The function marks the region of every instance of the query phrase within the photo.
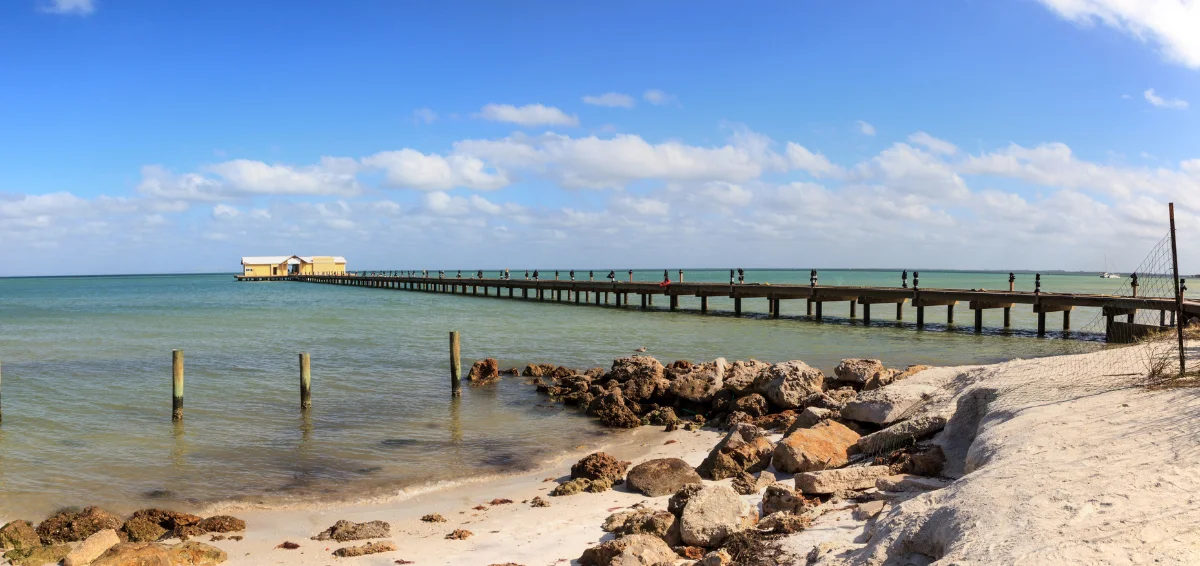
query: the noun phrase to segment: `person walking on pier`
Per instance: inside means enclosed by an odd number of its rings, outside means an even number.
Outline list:
[[[610,272],[607,277],[610,281],[611,282],[615,283],[615,270],[610,270]]]
[[[741,267],[737,269],[738,277],[738,283],[740,284],[744,284],[744,271]]]
[[[671,282],[669,278],[669,272],[668,270],[664,270],[664,280],[658,285],[661,287],[665,287],[670,286]]]
[[[594,271],[589,271],[589,281],[594,281]]]
[[[530,278],[530,274],[528,270],[526,270],[525,273],[525,279],[527,282]]]
[[[573,269],[569,272],[570,279],[573,283],[575,280],[575,272]]]
[[[902,288],[908,288],[908,273],[906,269],[902,271]]]
[[[534,281],[538,281],[539,279],[539,271],[535,269],[533,272],[533,279]]]

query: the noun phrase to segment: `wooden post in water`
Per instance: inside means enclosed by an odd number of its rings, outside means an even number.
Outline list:
[[[852,319],[856,318],[857,312],[856,314],[857,301],[851,299],[850,304],[850,318]]]
[[[975,333],[981,333],[983,325],[982,319],[983,309],[976,308],[974,313],[975,323]]]
[[[896,320],[899,321],[903,320],[903,300],[896,304]]]
[[[176,349],[172,351],[172,372],[173,406],[172,421],[179,421],[183,419],[184,370],[184,363],[183,350]]]
[[[871,303],[863,303],[863,325],[870,325],[871,313]]]
[[[302,410],[306,410],[311,408],[311,366],[310,355],[306,352],[299,353],[300,375],[300,405]]]
[[[741,305],[742,300],[739,296],[734,299],[735,316],[741,316],[742,312],[742,303]]]
[[[924,306],[917,306],[917,325],[918,329],[923,329],[924,325]]]
[[[706,314],[708,310],[708,298],[707,294],[700,297],[701,301],[701,313]]]
[[[461,397],[461,375],[460,352],[460,339],[459,332],[451,330],[449,334],[450,346],[451,379],[452,393],[452,397]]]
[[[953,325],[954,321],[954,305],[952,304],[947,306],[947,325]]]

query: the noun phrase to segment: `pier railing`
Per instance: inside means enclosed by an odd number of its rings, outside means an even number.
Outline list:
[[[665,297],[670,311],[679,310],[679,296],[700,298],[699,312],[707,314],[709,297],[732,298],[734,316],[741,316],[745,299],[766,299],[770,318],[780,318],[782,300],[802,300],[806,301],[806,316],[818,321],[823,318],[823,304],[831,302],[849,303],[850,318],[858,318],[860,306],[862,323],[871,324],[873,305],[896,305],[896,320],[903,319],[902,306],[907,303],[916,309],[916,327],[924,327],[927,307],[945,307],[947,324],[954,324],[955,307],[963,302],[974,315],[975,331],[982,332],[984,310],[1003,310],[1005,328],[1010,327],[1010,311],[1017,305],[1029,305],[1038,318],[1037,331],[1040,337],[1047,333],[1047,314],[1061,313],[1063,330],[1071,330],[1071,311],[1078,307],[1100,308],[1106,320],[1105,335],[1108,341],[1126,342],[1151,330],[1144,327],[1172,328],[1177,322],[1177,304],[1174,298],[1092,294],[924,288],[917,286],[905,288],[889,287],[697,282],[678,282],[662,283],[610,280],[602,281],[519,279],[475,277],[435,277],[402,274],[408,272],[371,272],[333,275],[300,275],[277,278],[281,280],[387,289],[476,295],[613,306],[631,306],[631,296],[636,298],[642,310],[651,308],[655,297]],[[1135,316],[1140,311],[1155,311],[1159,314],[1157,325],[1135,324]],[[1183,301],[1184,318],[1200,317],[1200,302]]]

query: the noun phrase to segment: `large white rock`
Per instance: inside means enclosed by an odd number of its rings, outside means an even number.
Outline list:
[[[841,415],[844,419],[886,425],[900,420],[923,401],[937,393],[937,389],[928,385],[899,382],[890,386],[870,391],[861,392],[856,399],[847,403],[841,410]]]
[[[801,407],[808,396],[822,391],[824,376],[821,371],[811,367],[799,360],[796,360],[773,365],[762,371],[756,379],[754,387],[757,391],[761,391],[771,403],[783,409],[796,409]]]
[[[752,526],[757,519],[757,512],[729,487],[722,485],[706,485],[690,497],[682,513],[680,524],[681,536],[684,544],[691,546],[712,547],[718,546],[731,534]]]
[[[727,365],[725,358],[717,358],[714,362],[693,366],[688,373],[677,376],[670,384],[670,392],[681,398],[694,402],[701,403],[711,402],[716,393],[723,388]]]
[[[609,541],[584,551],[578,562],[582,566],[651,566],[662,562],[673,563],[679,556],[661,539],[652,535],[642,534],[633,534]]]
[[[95,533],[88,537],[77,547],[69,553],[63,561],[63,566],[82,566],[88,564],[103,554],[112,547],[121,542],[115,530],[111,529],[105,529]]]
[[[880,360],[870,359],[843,359],[839,365],[834,370],[836,376],[839,381],[861,384],[864,384],[877,375],[887,371],[887,370]]]
[[[890,474],[890,468],[886,466],[866,466],[799,473],[795,477],[795,485],[801,493],[813,495],[822,495],[848,491],[865,490],[876,486],[876,480]]]

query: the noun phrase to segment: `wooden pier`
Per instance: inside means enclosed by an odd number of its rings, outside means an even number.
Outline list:
[[[745,299],[763,299],[767,301],[769,318],[780,318],[782,300],[805,300],[807,316],[815,320],[822,320],[823,304],[829,302],[849,302],[851,319],[857,319],[860,306],[862,323],[869,325],[873,319],[872,307],[876,305],[895,305],[895,320],[903,320],[902,306],[907,302],[916,309],[916,327],[924,328],[927,308],[945,308],[946,324],[954,324],[955,306],[963,303],[973,312],[975,332],[983,331],[983,310],[1003,310],[1004,328],[1009,328],[1011,309],[1018,305],[1028,305],[1037,316],[1037,335],[1046,336],[1048,314],[1061,313],[1062,331],[1071,330],[1071,311],[1077,307],[1101,308],[1106,320],[1106,340],[1114,342],[1124,342],[1175,325],[1177,304],[1173,298],[1034,292],[915,288],[672,282],[668,285],[648,282],[548,280],[405,276],[395,272],[374,272],[370,274],[323,275],[300,275],[264,278],[238,277],[242,281],[275,280],[442,293],[596,305],[631,306],[630,296],[636,297],[642,309],[650,309],[655,296],[665,296],[670,311],[679,310],[679,297],[699,297],[701,313],[707,313],[709,297],[732,298],[735,316],[740,316]],[[1134,324],[1136,312],[1145,310],[1160,312],[1158,325]],[[1183,301],[1185,319],[1200,317],[1200,302]]]

